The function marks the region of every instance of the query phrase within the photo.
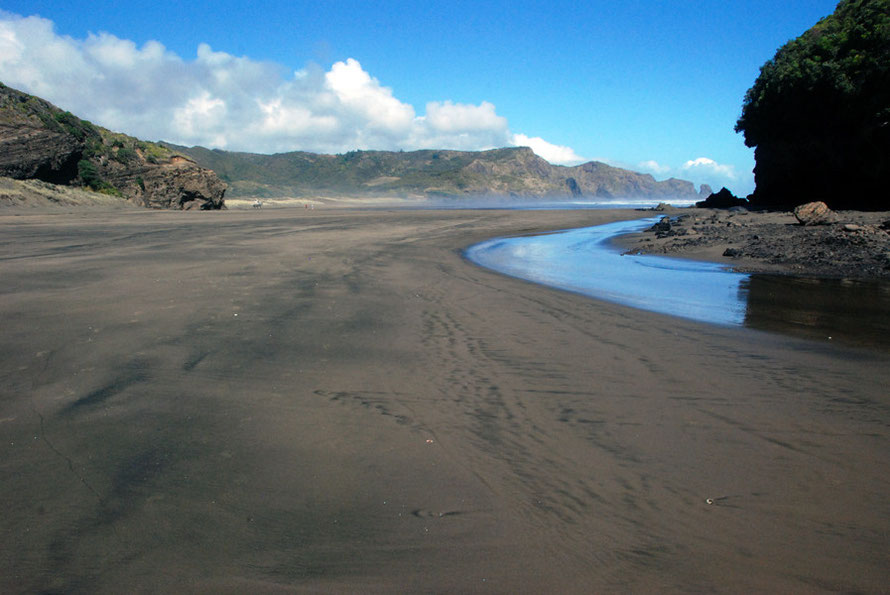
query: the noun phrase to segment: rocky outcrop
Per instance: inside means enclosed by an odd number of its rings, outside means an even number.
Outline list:
[[[213,172],[166,148],[97,127],[40,99],[0,84],[0,175],[21,180],[40,180],[48,183],[81,186],[146,207],[172,209],[225,209],[224,198],[226,186]]]
[[[713,193],[703,201],[696,202],[695,206],[699,208],[729,208],[748,205],[748,201],[737,197],[730,192],[727,188],[723,187],[718,193]]]
[[[800,225],[790,212],[751,210],[716,210],[684,209],[670,220],[671,228],[665,232],[665,226],[656,226],[645,232],[629,235],[617,241],[620,245],[634,253],[668,254],[696,258],[708,258],[721,253],[746,272],[782,272],[800,275],[826,276],[840,278],[875,278],[890,279],[890,223],[885,212],[849,211],[834,211],[834,222],[821,225]]]
[[[583,193],[580,188],[580,187],[575,179],[571,177],[566,179],[566,185],[572,197],[580,197]]]
[[[746,94],[736,131],[744,133],[746,145],[755,149],[755,190],[751,197],[752,203],[759,206],[789,208],[811,201],[822,201],[835,210],[860,209],[881,211],[890,208],[890,195],[886,190],[890,167],[890,2],[886,0],[843,0],[837,4],[835,11],[777,50],[776,55],[761,67],[759,76]]]
[[[92,126],[84,126],[81,121],[38,98],[19,92],[0,83],[0,175],[17,179],[37,179],[53,183],[69,183],[77,177],[77,163],[82,157],[88,135],[95,130]]]
[[[17,179],[37,179],[53,183],[66,184],[77,178],[77,163],[82,157],[85,144],[69,134],[52,131],[40,126],[36,126],[25,123],[14,125],[7,123],[0,123],[0,175]]]
[[[647,229],[647,231],[655,232],[657,237],[667,237],[672,230],[672,226],[671,222],[670,217],[664,216],[657,222],[654,225]]]
[[[168,163],[158,164],[144,164],[122,168],[115,168],[113,163],[105,166],[105,176],[116,188],[120,188],[131,200],[138,205],[155,209],[210,210],[225,208],[224,202],[225,184],[208,170],[198,167],[193,161],[180,157],[173,157]]]

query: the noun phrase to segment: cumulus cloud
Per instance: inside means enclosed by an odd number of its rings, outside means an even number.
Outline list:
[[[665,179],[671,177],[690,180],[697,184],[707,184],[715,190],[725,186],[743,194],[753,187],[753,179],[750,175],[746,176],[739,175],[734,166],[720,163],[708,157],[699,157],[687,161],[678,167],[663,164],[653,160],[644,161],[637,164],[639,171],[650,173],[658,179]]]
[[[565,165],[575,165],[587,160],[575,153],[575,151],[569,147],[552,144],[539,137],[529,137],[523,134],[514,134],[512,137],[512,144],[516,146],[529,146],[537,155],[554,164]]]
[[[301,150],[334,153],[357,149],[398,149],[443,148],[476,150],[515,145],[531,146],[540,156],[555,163],[576,163],[582,161],[571,148],[555,145],[540,138],[511,133],[506,118],[497,114],[494,104],[484,101],[477,105],[438,101],[427,102],[424,114],[418,114],[353,59],[335,62],[328,72],[313,64],[295,72],[286,72],[280,65],[234,56],[200,43],[194,58],[186,60],[153,40],[141,46],[107,33],[91,34],[83,40],[56,34],[52,21],[36,16],[24,17],[0,11],[0,78],[5,84],[44,98],[69,111],[109,128],[147,139],[236,150],[270,152]]]
[[[648,160],[639,163],[638,167],[640,171],[654,174],[655,175],[663,175],[669,173],[673,169],[669,166],[661,164],[654,160]]]
[[[704,157],[700,157],[693,160],[688,161],[682,166],[682,170],[704,176],[716,176],[732,180],[737,180],[737,175],[733,166],[731,165],[720,164],[710,158]]]
[[[678,177],[694,180],[698,183],[706,183],[715,190],[725,186],[742,194],[747,193],[748,189],[753,187],[753,179],[751,175],[740,176],[734,166],[720,163],[708,157],[700,157],[685,162],[678,173]]]

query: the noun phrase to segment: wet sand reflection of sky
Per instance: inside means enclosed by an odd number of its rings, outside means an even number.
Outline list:
[[[739,325],[744,323],[746,301],[741,283],[748,275],[730,272],[724,265],[648,255],[623,255],[608,243],[616,235],[639,231],[652,225],[658,218],[642,220],[619,222],[543,235],[493,239],[467,248],[466,255],[472,262],[509,275],[624,305],[716,324]]]
[[[655,217],[533,236],[494,239],[471,246],[464,252],[469,261],[505,274],[619,304],[719,325],[738,325],[823,340],[838,340],[862,346],[890,350],[890,283],[737,273],[722,264],[650,255],[623,254],[609,243],[614,236],[644,230],[660,218]]]

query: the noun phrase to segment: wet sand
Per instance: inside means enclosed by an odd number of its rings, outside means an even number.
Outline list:
[[[285,209],[202,213],[128,211],[0,214],[0,504],[0,592],[261,592],[300,591],[349,592],[882,591],[890,581],[890,477],[887,473],[890,355],[745,329],[717,327],[614,305],[508,278],[465,262],[460,249],[486,238],[639,217],[631,211],[339,211]]]

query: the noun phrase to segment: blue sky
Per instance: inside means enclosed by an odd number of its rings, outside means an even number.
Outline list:
[[[0,7],[0,82],[38,95],[99,124],[144,138],[259,152],[298,150],[337,152],[353,149],[484,148],[526,143],[553,163],[595,159],[650,173],[661,179],[672,176],[729,188],[741,196],[753,190],[753,153],[732,130],[745,92],[777,48],[834,10],[834,0],[743,1],[475,2],[231,2],[143,3],[4,0]]]

